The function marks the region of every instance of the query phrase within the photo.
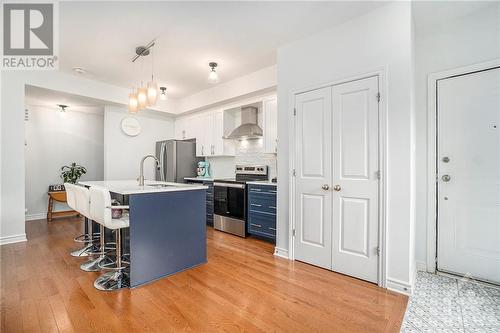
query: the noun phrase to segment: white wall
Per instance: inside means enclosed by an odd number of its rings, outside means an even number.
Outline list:
[[[143,156],[150,154],[155,155],[155,142],[174,138],[174,119],[158,112],[142,111],[133,116],[138,119],[142,127],[142,131],[138,136],[132,137],[126,135],[121,129],[121,120],[130,115],[125,107],[106,106],[104,120],[104,178],[107,180],[136,179],[139,175],[139,164]],[[146,179],[155,179],[155,171],[153,158],[145,161],[144,175]]]
[[[103,158],[104,122],[102,109],[99,113],[68,111],[64,113],[58,112],[56,108],[36,107],[28,106],[29,114],[29,120],[25,122],[26,136],[25,156],[26,160],[26,197],[27,219],[45,218],[47,207],[48,198],[47,194],[48,186],[52,184],[60,184],[64,181],[60,177],[60,168],[73,162],[86,167],[87,173],[80,179],[97,180],[103,180]],[[68,209],[66,205],[55,204],[56,210]]]
[[[383,97],[387,103],[388,123],[387,139],[388,143],[387,170],[387,280],[390,287],[402,290],[410,287],[412,276],[410,258],[411,227],[415,220],[411,209],[414,198],[411,176],[412,161],[411,118],[411,90],[412,86],[411,67],[411,27],[411,5],[407,2],[399,2],[389,4],[344,24],[278,49],[278,172],[280,179],[278,183],[278,218],[277,247],[285,254],[289,247],[289,169],[289,122],[292,108],[290,104],[291,92],[317,85],[347,78],[363,73],[385,68],[387,77],[383,89],[388,92]]]
[[[416,246],[416,259],[419,266],[424,267],[426,262],[427,212],[427,176],[426,172],[427,160],[427,78],[429,74],[500,58],[500,7],[499,3],[494,3],[489,7],[472,13],[466,16],[441,25],[427,26],[423,29],[416,29],[416,102],[417,108],[416,121],[417,147],[416,158],[417,184],[416,209],[417,213]]]

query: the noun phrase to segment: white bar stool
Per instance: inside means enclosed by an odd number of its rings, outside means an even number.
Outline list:
[[[97,234],[92,234],[92,224],[88,217],[82,214],[85,220],[84,223],[87,223],[87,229],[91,230],[74,238],[74,242],[84,243],[83,247],[79,249],[71,251],[69,255],[76,257],[88,257],[93,249],[95,252],[95,246],[94,242],[99,239],[96,238]],[[69,207],[78,212],[77,196],[76,191],[80,186],[75,185],[70,183],[64,183],[65,189],[66,191],[67,203]]]
[[[109,229],[115,230],[116,244],[116,259],[114,267],[104,266],[101,260],[100,267],[111,271],[104,274],[95,280],[94,287],[99,290],[108,291],[129,287],[130,283],[129,278],[129,274],[126,269],[128,267],[123,265],[121,243],[121,229],[129,227],[129,219],[128,212],[124,213],[121,218],[112,219],[112,209],[124,209],[128,210],[130,206],[112,206],[110,192],[106,189],[92,186],[90,189],[90,215],[93,220]]]
[[[97,255],[97,257],[89,259],[88,261],[80,265],[81,269],[88,272],[96,272],[101,270],[100,262],[107,258],[105,256],[106,252],[105,233],[104,226],[97,221],[96,222],[100,224],[100,238],[99,247],[97,251],[91,251],[89,255]],[[90,210],[90,193],[89,189],[80,186],[76,186],[75,190],[77,207],[77,211],[84,216],[92,220]]]

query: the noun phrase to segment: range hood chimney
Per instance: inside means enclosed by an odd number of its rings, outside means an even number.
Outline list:
[[[241,125],[234,129],[226,138],[231,139],[239,140],[252,139],[257,139],[263,137],[263,132],[261,128],[257,124],[257,119],[258,109],[252,106],[248,106],[241,109]]]

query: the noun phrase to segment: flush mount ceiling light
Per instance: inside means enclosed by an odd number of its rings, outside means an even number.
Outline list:
[[[72,68],[73,71],[79,74],[86,74],[87,72],[84,68],[80,67],[76,67]]]
[[[158,89],[158,85],[154,78],[154,59],[152,54],[151,60],[151,79],[144,87],[142,79],[137,86],[133,85],[132,87],[132,91],[129,95],[129,113],[136,113],[140,110],[142,110],[149,106],[152,106],[156,104],[159,94]],[[156,41],[154,39],[145,46],[138,46],[135,50],[135,54],[131,60],[134,65],[135,65],[136,60],[154,53],[152,47],[155,46]],[[135,66],[134,68],[134,75],[135,73]]]
[[[215,62],[211,62],[210,61],[209,66],[211,69],[209,73],[208,80],[208,82],[213,84],[218,82],[218,74],[216,71],[216,67],[219,65]]]
[[[160,95],[160,99],[162,100],[166,100],[167,98],[166,92],[167,88],[162,86],[162,87],[159,88],[161,92]]]
[[[63,113],[66,112],[66,108],[68,108],[68,106],[63,104],[58,104],[56,105],[60,108],[59,112]]]

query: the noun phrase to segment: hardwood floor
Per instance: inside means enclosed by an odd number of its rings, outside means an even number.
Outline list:
[[[408,297],[379,288],[372,284],[305,264],[274,257],[272,244],[250,238],[244,239],[208,229],[208,264],[175,275],[136,289],[113,292],[101,292],[93,288],[93,281],[99,274],[82,272],[78,266],[83,259],[73,258],[68,253],[76,244],[71,240],[79,231],[81,224],[77,218],[67,218],[48,223],[44,220],[26,222],[28,242],[1,246],[1,332],[176,332],[180,331],[199,332],[236,331],[261,332],[399,332]]]

